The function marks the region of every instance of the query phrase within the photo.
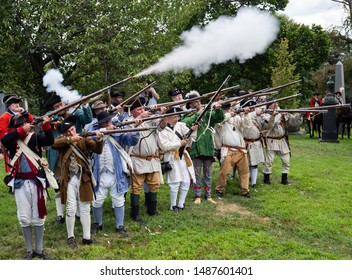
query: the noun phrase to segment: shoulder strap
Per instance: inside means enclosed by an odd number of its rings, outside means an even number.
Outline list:
[[[89,168],[90,164],[88,159],[80,149],[74,145],[70,144],[70,148],[71,147],[73,152],[74,152]]]
[[[174,132],[182,141],[183,139],[183,138],[180,133],[176,130],[174,130]]]
[[[86,164],[90,172],[90,176],[93,187],[94,187],[98,184],[97,183],[93,174],[92,168],[90,164],[88,159],[79,148],[71,144],[70,145],[71,147],[73,152]]]
[[[41,165],[41,160],[39,156],[28,147],[28,145],[27,145],[33,133],[29,133],[24,141],[20,140],[17,141],[18,149],[14,157],[11,161],[11,166],[15,165],[14,164],[23,152],[27,157],[29,161],[30,160],[37,170]]]
[[[123,159],[127,164],[130,170],[133,172],[133,166],[132,161],[129,155],[117,141],[110,135],[109,135],[107,139],[115,146],[117,150],[120,154]]]

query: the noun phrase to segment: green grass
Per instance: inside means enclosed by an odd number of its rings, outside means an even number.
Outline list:
[[[263,166],[260,166],[257,190],[252,191],[252,199],[246,199],[239,196],[238,177],[229,181],[226,195],[216,206],[204,202],[199,205],[193,204],[191,189],[186,200],[186,210],[176,214],[169,210],[169,190],[167,185],[161,185],[158,197],[159,216],[150,217],[145,214],[145,208],[141,204],[141,214],[146,223],[142,228],[129,219],[129,193],[127,197],[125,227],[129,234],[128,238],[119,237],[114,230],[114,214],[111,208],[111,199],[107,200],[104,206],[104,230],[94,237],[101,243],[95,246],[80,246],[77,250],[70,250],[66,244],[66,225],[54,226],[56,215],[53,190],[49,190],[52,200],[48,202],[48,216],[46,222],[44,245],[47,252],[59,259],[92,260],[157,260],[299,260],[352,260],[352,172],[352,140],[340,138],[340,143],[324,143],[306,136],[294,136],[289,137],[292,149],[291,168],[289,176],[290,186],[280,185],[281,173],[281,159],[276,158],[270,186],[262,185],[263,176],[262,172]],[[0,259],[20,259],[26,250],[17,217],[14,196],[7,194],[7,188],[2,182],[0,190],[1,216],[0,238],[1,244]],[[215,187],[220,166],[216,162],[213,169],[213,185]],[[76,222],[76,238],[80,243],[82,236],[81,224]]]

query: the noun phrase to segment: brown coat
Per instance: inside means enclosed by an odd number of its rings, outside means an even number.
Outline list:
[[[75,158],[78,164],[82,167],[81,182],[79,191],[80,195],[80,199],[82,202],[93,201],[93,187],[91,179],[91,168],[80,158],[73,153],[72,149],[70,143],[74,145],[81,151],[89,158],[89,152],[101,154],[103,149],[103,141],[98,142],[94,140],[89,137],[84,137],[78,142],[74,143],[67,137],[62,137],[57,138],[52,146],[52,148],[59,151],[59,157],[58,162],[61,168],[61,175],[59,183],[61,196],[61,202],[66,204],[67,198],[67,191],[69,179],[69,175],[70,155],[74,154]]]

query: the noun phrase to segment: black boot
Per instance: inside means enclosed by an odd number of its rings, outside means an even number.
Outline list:
[[[149,193],[145,193],[145,202],[144,203],[145,207],[147,207],[149,199]]]
[[[156,215],[160,215],[159,214],[156,209],[157,203],[157,193],[155,193],[149,192],[149,200],[147,206],[147,211],[148,215],[152,216]]]
[[[144,224],[144,223],[140,216],[139,215],[139,195],[133,194],[131,194],[131,211],[130,216],[133,220],[137,222],[141,225]]]
[[[287,178],[288,174],[286,173],[282,173],[282,175],[281,184],[286,185],[290,185],[290,183],[289,183]]]
[[[270,179],[270,174],[265,174],[264,172],[264,182],[263,180],[264,184],[270,185],[271,184]]]

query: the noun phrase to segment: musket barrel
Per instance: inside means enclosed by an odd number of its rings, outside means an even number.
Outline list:
[[[243,95],[230,98],[227,99],[222,101],[221,102],[222,105],[226,105],[226,104],[242,100],[246,98],[249,98],[255,96],[259,96],[259,93],[254,92],[250,92],[250,93]]]
[[[336,108],[345,107],[349,107],[352,105],[350,104],[337,104],[333,105],[329,105],[323,106],[314,107],[300,108],[303,109],[307,109],[316,110],[323,109]]]
[[[79,134],[83,137],[94,136],[96,135],[96,132],[100,132],[105,135],[113,134],[117,134],[133,132],[137,132],[144,131],[148,130],[157,129],[157,126],[152,126],[151,127],[129,128],[131,129],[118,129],[102,131],[91,131],[91,132]]]
[[[147,85],[139,91],[135,93],[131,96],[124,100],[118,105],[123,106],[126,104],[131,100],[136,98],[137,97],[147,89],[153,86],[156,82],[157,81],[153,81],[153,82]]]
[[[272,104],[280,101],[286,100],[292,98],[297,97],[302,95],[303,94],[299,93],[297,94],[296,94],[289,96],[284,97],[276,99],[271,101],[265,102],[258,104],[250,106],[248,107],[251,108],[255,108],[260,107],[266,105]]]
[[[68,109],[74,106],[82,103],[88,100],[113,87],[119,85],[128,81],[134,77],[130,76],[120,81],[101,89],[88,95],[84,96],[83,97],[64,106],[56,110],[54,110],[42,116],[37,117],[37,118],[31,123],[36,124],[43,120],[44,117],[46,116],[50,117]]]
[[[188,103],[194,101],[203,99],[208,98],[215,94],[217,92],[215,91],[211,91],[213,92],[206,93],[198,97],[195,97],[190,99],[186,99],[178,101],[174,101],[162,103],[155,105],[157,108],[164,107],[172,107]],[[221,93],[229,91],[240,88],[240,85],[236,85],[236,86],[229,87],[227,88],[221,89]],[[147,110],[151,108],[151,106],[146,106],[145,109],[147,109]]]
[[[272,91],[283,88],[288,86],[293,85],[302,81],[301,79],[291,82],[289,82],[289,83],[274,87],[270,88],[268,88],[256,91],[256,93],[262,93]]]
[[[326,113],[329,111],[327,110],[313,110],[297,109],[276,109],[275,111],[279,112],[280,113],[302,113],[313,112]],[[270,113],[274,111],[273,109],[268,109],[264,110],[264,112]]]
[[[147,121],[156,119],[161,118],[167,117],[175,115],[186,114],[196,111],[196,109],[192,109],[183,111],[177,112],[175,112],[167,114],[156,115],[139,119],[142,121]],[[132,121],[127,121],[118,123],[116,126],[119,127],[135,123],[135,120],[130,120]]]

